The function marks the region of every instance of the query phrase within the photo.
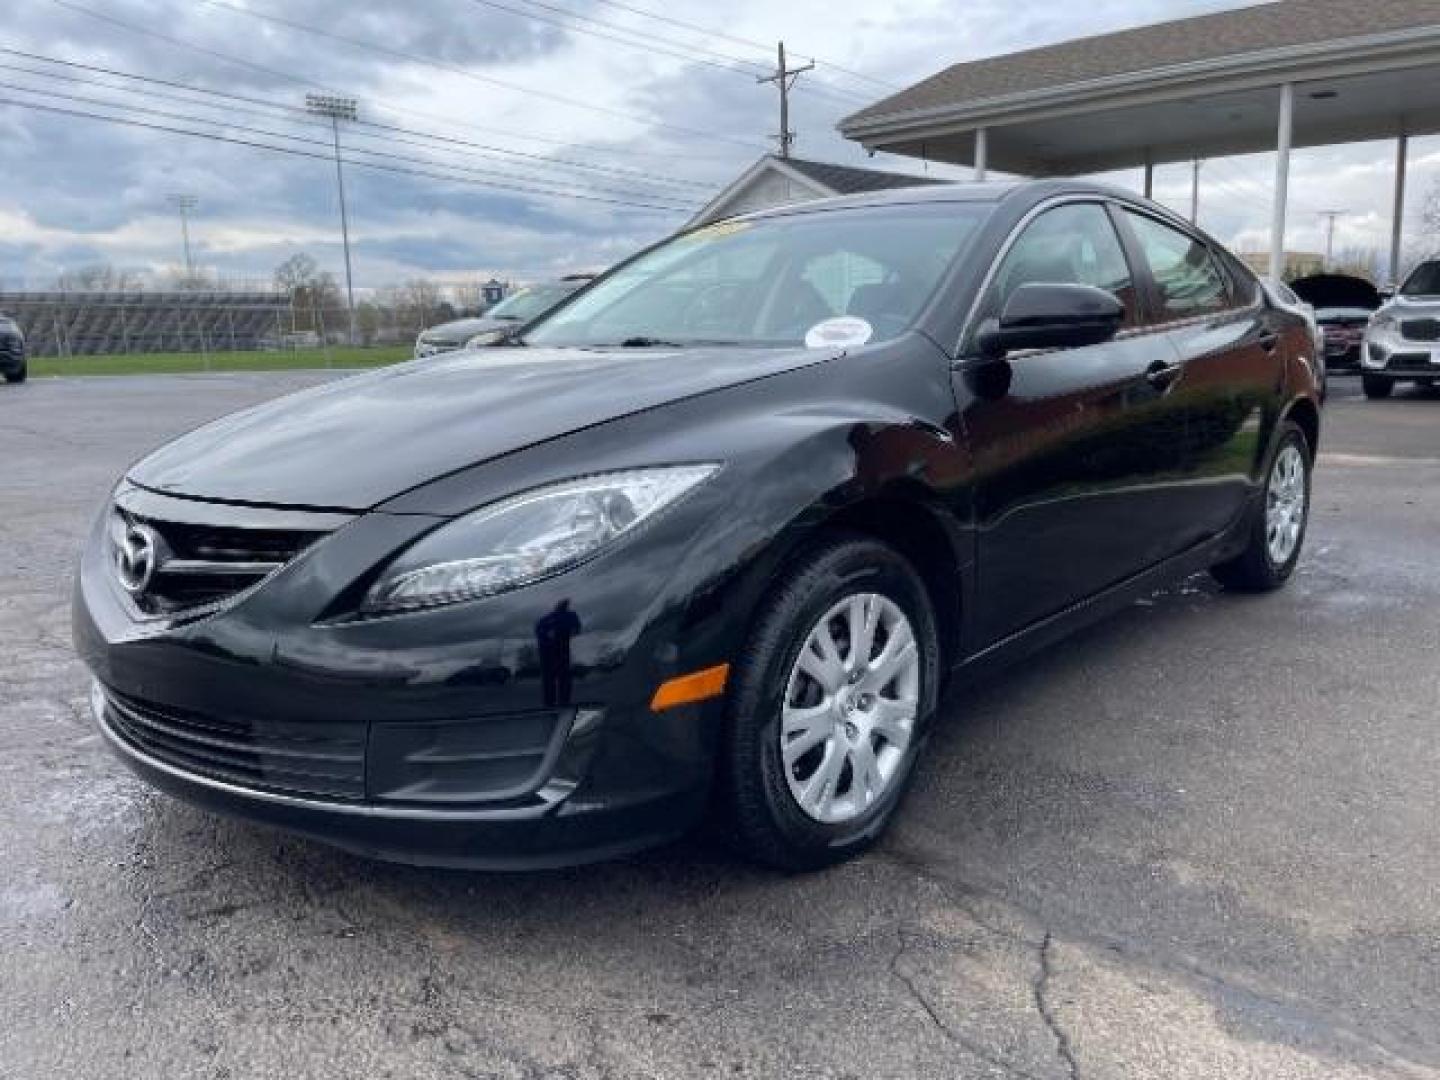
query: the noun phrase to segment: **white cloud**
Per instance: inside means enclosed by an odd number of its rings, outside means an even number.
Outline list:
[[[138,34],[45,0],[12,0],[7,27],[10,46],[261,98],[300,102],[309,82],[355,94],[370,118],[489,146],[581,160],[631,174],[576,171],[520,158],[455,160],[464,167],[525,174],[571,190],[606,187],[638,200],[661,197],[697,206],[705,193],[656,183],[680,178],[722,186],[755,157],[776,127],[774,90],[755,84],[752,69],[725,71],[550,27],[467,0],[401,5],[381,0],[112,0],[67,0],[281,73],[286,79]],[[192,228],[200,261],[228,275],[262,278],[286,255],[302,247],[339,271],[333,168],[329,163],[0,105],[6,176],[0,186],[0,252],[6,277],[40,285],[77,261],[109,260],[123,266],[160,266],[177,261],[178,226],[163,204],[166,192],[185,189],[201,197]],[[814,0],[735,0],[722,8],[699,0],[636,0],[651,11],[720,30],[724,36],[702,36],[618,10],[573,0],[575,9],[665,47],[664,39],[769,65],[772,52],[735,42],[786,40],[792,53],[822,58],[793,97],[800,154],[865,164],[863,152],[834,133],[835,121],[886,92],[828,67],[827,61],[903,86],[960,60],[1231,6],[1227,0],[1094,0],[1082,5],[1046,0],[897,0],[884,4]],[[613,260],[683,222],[687,214],[623,209],[568,199],[525,199],[475,186],[352,168],[347,171],[358,282],[367,287],[421,274],[449,280],[468,273],[535,278]],[[1365,144],[1296,153],[1292,174],[1289,247],[1311,249],[1324,242],[1320,209],[1345,208],[1335,227],[1337,247],[1387,246],[1392,147]],[[1202,171],[1201,224],[1242,249],[1268,247],[1272,158],[1256,155],[1208,164]],[[471,71],[477,78],[340,44],[224,10],[230,2]],[[1411,173],[1412,209],[1440,173],[1440,155],[1429,140],[1414,141]],[[1157,196],[1179,209],[1189,207],[1188,167],[1170,165],[1158,171]],[[7,71],[0,80],[85,94],[106,93]],[[492,78],[594,106],[587,109],[489,84]],[[209,110],[237,125],[276,128],[255,116]],[[919,172],[921,163],[881,155],[872,164]],[[369,143],[390,152],[426,157],[417,147]],[[200,107],[151,101],[149,107],[195,113]],[[1114,180],[1138,186],[1138,174],[1118,174]],[[38,65],[0,54],[0,64]]]

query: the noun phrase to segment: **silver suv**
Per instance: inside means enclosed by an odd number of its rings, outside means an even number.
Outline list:
[[[1366,328],[1361,356],[1362,381],[1365,395],[1370,398],[1388,398],[1396,382],[1407,381],[1433,387],[1440,379],[1440,258],[1431,258],[1417,266],[1394,296],[1375,312]]]

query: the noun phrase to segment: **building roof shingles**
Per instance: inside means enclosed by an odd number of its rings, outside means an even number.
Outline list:
[[[1116,74],[1126,74],[1288,46],[1305,45],[1440,24],[1440,0],[1281,0],[1096,36],[955,65],[844,119],[841,127],[894,114],[1075,84]]]
[[[933,177],[920,176],[793,158],[782,159],[784,164],[839,195],[844,195],[947,182]]]

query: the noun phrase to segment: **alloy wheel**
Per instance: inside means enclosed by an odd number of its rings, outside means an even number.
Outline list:
[[[1295,552],[1305,522],[1306,506],[1306,467],[1302,452],[1294,442],[1288,442],[1281,450],[1272,466],[1266,490],[1266,546],[1271,563],[1277,567],[1284,566]]]
[[[792,668],[784,696],[780,732],[781,761],[791,795],[804,814],[825,824],[843,823],[861,816],[887,791],[895,779],[913,735],[921,687],[921,658],[913,628],[899,604],[878,593],[855,593],[835,603],[811,629]]]

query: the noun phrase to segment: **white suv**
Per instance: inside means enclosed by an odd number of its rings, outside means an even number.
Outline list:
[[[1408,381],[1424,385],[1435,385],[1440,379],[1440,257],[1420,263],[1394,296],[1373,314],[1366,329],[1361,356],[1362,383],[1367,398],[1389,397],[1395,382]]]

